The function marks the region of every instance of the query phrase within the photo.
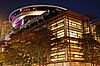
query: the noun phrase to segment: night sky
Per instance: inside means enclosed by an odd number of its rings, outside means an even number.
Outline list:
[[[94,15],[98,16],[98,19],[96,19],[100,21],[100,0],[0,0],[0,19],[7,20],[8,20],[8,15],[14,10],[21,7],[35,4],[43,4],[41,3],[46,4],[51,4],[59,6],[64,7],[68,9],[76,12],[80,14],[84,14],[82,15],[90,13],[92,14],[96,14]]]

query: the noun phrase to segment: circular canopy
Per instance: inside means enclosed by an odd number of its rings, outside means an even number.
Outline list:
[[[14,27],[23,25],[28,22],[32,19],[38,16],[42,15],[46,13],[52,13],[47,16],[51,16],[52,14],[56,14],[56,15],[61,12],[67,10],[66,8],[58,7],[60,6],[48,5],[41,5],[37,4],[39,5],[33,5],[24,7],[17,9],[10,14],[9,17],[10,22],[12,22],[12,26]]]

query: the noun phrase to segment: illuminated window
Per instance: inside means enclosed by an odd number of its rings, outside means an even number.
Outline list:
[[[76,58],[72,57],[71,59],[76,60],[84,60],[84,58]]]
[[[58,43],[53,43],[50,45],[54,45]]]
[[[51,59],[51,61],[63,60],[66,58],[57,58],[55,59]]]
[[[57,52],[59,53],[55,53],[51,54],[51,61],[56,61],[61,60],[65,60],[65,52]]]
[[[52,40],[57,39],[55,37],[53,38],[50,39]]]
[[[78,41],[70,40],[70,43],[78,43]]]
[[[58,48],[53,48],[50,50],[56,50]]]
[[[82,55],[83,55],[83,53],[77,52],[71,52],[71,54]],[[69,52],[68,51],[68,53],[69,53]]]
[[[70,37],[74,37],[77,38],[81,37],[82,33],[80,32],[75,31],[73,30],[69,30],[69,32],[67,32],[67,36],[71,35],[70,36]]]
[[[71,48],[74,48],[81,49],[81,47],[75,46],[71,46]]]
[[[83,57],[79,55],[78,55],[74,55],[74,57]]]
[[[90,33],[89,28],[88,26],[86,29],[86,33]]]
[[[72,22],[69,22],[69,25],[72,25]]]
[[[64,36],[64,30],[61,30],[57,32],[57,38],[60,38]]]
[[[58,38],[64,37],[64,32],[57,34],[57,38]]]
[[[74,23],[72,23],[72,26],[76,26],[76,24]]]
[[[69,26],[80,29],[82,29],[82,24],[80,22],[72,21],[74,20],[69,20]],[[66,22],[67,24],[68,26],[68,22]]]
[[[61,20],[57,22],[52,24],[51,26],[51,30],[55,30],[56,29],[64,26],[63,20]]]

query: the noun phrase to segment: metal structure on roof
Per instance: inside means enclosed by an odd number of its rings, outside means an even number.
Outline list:
[[[32,22],[36,20],[40,20],[39,19],[44,21],[47,20],[47,16],[49,18],[51,18],[60,13],[67,10],[67,9],[62,7],[51,5],[43,5],[39,4],[41,5],[33,5],[20,8],[13,11],[9,16],[9,20],[12,24],[13,28],[17,29],[26,24],[27,23]]]

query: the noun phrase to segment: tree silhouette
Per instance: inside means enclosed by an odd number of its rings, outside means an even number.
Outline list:
[[[5,57],[5,61],[8,62],[10,63],[8,64],[18,64],[27,65],[25,66],[29,65],[29,66],[34,63],[37,64],[43,65],[45,61],[46,63],[47,61],[48,54],[50,54],[51,47],[50,46],[51,40],[50,35],[51,37],[51,31],[46,29],[47,28],[43,28],[43,29],[35,31],[31,30],[24,30],[23,32],[17,33],[11,36],[11,38],[10,43],[9,41],[10,47],[8,48],[6,48],[4,55]]]
[[[85,58],[85,62],[89,62],[93,64],[93,65],[94,66],[94,64],[98,64],[99,61],[100,63],[100,52],[99,54],[100,50],[100,44],[95,40],[91,34],[83,34],[82,42],[82,46],[81,53],[82,51],[84,55],[83,56],[84,60]]]

